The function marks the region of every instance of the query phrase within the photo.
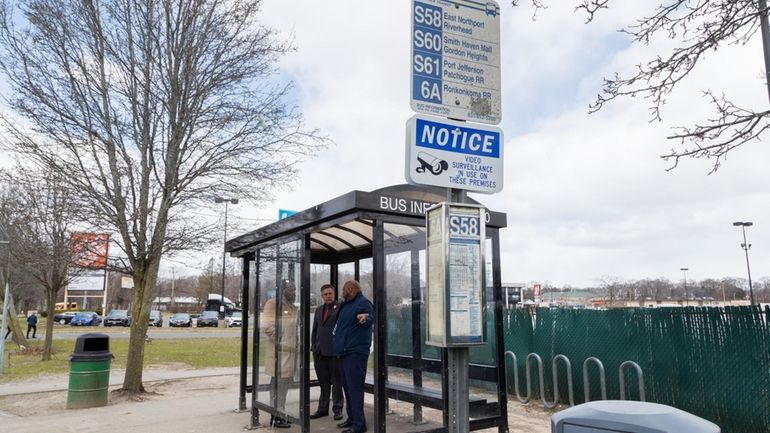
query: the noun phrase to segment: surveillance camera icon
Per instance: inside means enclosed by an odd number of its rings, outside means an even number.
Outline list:
[[[418,152],[417,159],[421,166],[415,169],[417,173],[422,173],[428,171],[434,175],[439,175],[444,171],[448,169],[448,165],[447,161],[442,160],[432,155],[425,152]]]

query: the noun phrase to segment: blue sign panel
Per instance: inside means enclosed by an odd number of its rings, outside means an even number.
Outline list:
[[[279,209],[278,214],[278,219],[281,220],[289,217],[297,213],[297,211],[281,209]]]
[[[426,119],[416,118],[416,146],[466,154],[499,158],[500,154],[500,132],[468,127],[462,127],[446,123],[446,121],[431,121]]]

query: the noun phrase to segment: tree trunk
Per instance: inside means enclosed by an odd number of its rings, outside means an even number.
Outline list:
[[[12,340],[20,347],[24,346],[25,347],[29,345],[25,337],[22,329],[18,322],[18,317],[13,300],[13,296],[9,296],[8,303],[8,324],[12,332]],[[3,333],[3,338],[5,335]]]
[[[56,296],[46,289],[46,296],[47,312],[45,330],[45,336],[43,346],[42,361],[48,361],[52,359],[52,343],[54,323],[54,309]]]
[[[122,390],[132,394],[144,392],[142,377],[145,342],[148,324],[149,311],[151,307],[151,295],[156,282],[160,258],[148,260],[143,271],[135,269],[134,274],[134,282],[135,286],[134,299],[131,310],[132,315],[127,363]]]

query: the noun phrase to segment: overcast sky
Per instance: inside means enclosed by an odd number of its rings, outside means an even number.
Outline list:
[[[614,2],[587,26],[584,14],[572,12],[577,1],[555,1],[533,21],[531,6],[511,7],[509,1],[501,2],[502,102],[505,162],[504,189],[495,195],[473,195],[480,203],[508,215],[508,227],[501,232],[502,274],[504,282],[537,282],[580,287],[595,286],[605,275],[625,280],[662,277],[677,281],[682,279],[681,267],[688,267],[687,280],[747,276],[740,229],[731,225],[738,220],[755,222],[748,231],[753,279],[770,275],[770,147],[760,141],[732,151],[716,173],[709,175],[713,160],[685,160],[672,172],[660,157],[675,144],[665,139],[675,125],[690,125],[713,113],[699,91],[706,89],[724,93],[745,106],[765,110],[769,104],[762,79],[763,63],[759,33],[747,46],[729,47],[706,54],[704,63],[668,99],[662,123],[651,123],[644,99],[617,100],[591,116],[587,109],[600,89],[602,77],[629,70],[667,47],[667,41],[649,47],[636,45],[616,31],[658,3]],[[242,204],[230,207],[233,236],[277,218],[278,209],[302,210],[355,189],[367,191],[404,182],[404,141],[406,120],[414,114],[409,107],[410,1],[263,0],[263,22],[294,41],[297,50],[281,60],[281,79],[295,82],[294,98],[309,126],[318,128],[337,144],[302,164],[302,174],[291,191],[279,193],[276,203],[257,209]],[[215,216],[221,209],[210,209]]]
[[[618,100],[593,116],[586,113],[605,76],[628,70],[666,45],[636,46],[616,30],[644,11],[646,2],[616,2],[592,24],[584,25],[584,16],[558,1],[532,21],[531,7],[512,8],[507,1],[501,4],[502,98],[505,163],[504,190],[496,195],[474,195],[482,204],[508,215],[508,227],[502,231],[502,273],[504,282],[547,282],[582,287],[595,285],[604,276],[631,279],[664,277],[678,282],[683,276],[679,268],[688,267],[687,279],[746,277],[740,229],[731,226],[734,220],[754,221],[748,232],[754,279],[770,274],[770,148],[762,142],[734,150],[716,173],[710,175],[712,160],[685,160],[672,172],[659,157],[675,144],[665,139],[674,125],[688,125],[711,113],[700,91],[706,89],[723,92],[749,107],[767,108],[767,91],[762,85],[762,53],[759,35],[746,47],[729,47],[706,56],[706,62],[669,99],[662,123],[649,123],[649,112],[644,100]],[[265,0],[263,20],[286,36],[293,36],[297,50],[281,62],[283,77],[295,81],[297,102],[308,124],[319,128],[337,144],[306,163],[294,191],[282,193],[274,205],[256,211],[232,208],[236,217],[274,219],[278,208],[302,210],[354,189],[367,191],[404,182],[404,130],[406,120],[414,114],[409,107],[410,1],[365,2]]]

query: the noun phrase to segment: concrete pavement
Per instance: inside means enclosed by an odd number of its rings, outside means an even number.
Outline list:
[[[236,412],[238,401],[238,368],[181,369],[171,367],[145,369],[143,373],[144,383],[149,393],[139,401],[133,401],[112,392],[106,407],[72,410],[66,409],[68,374],[53,375],[0,384],[0,433],[129,433],[149,431],[153,433],[239,432],[247,429],[250,419],[249,412]],[[524,406],[509,402],[509,427],[511,433],[546,433],[550,431],[549,414],[533,406]],[[387,430],[393,432],[414,432],[439,427],[431,424],[417,425],[410,423],[411,405],[391,400],[390,409],[395,411],[387,416]],[[315,433],[338,433],[337,422],[330,417],[311,421],[311,431]],[[373,397],[367,393],[365,404],[370,433],[373,429]],[[119,388],[124,376],[124,370],[113,370],[110,376],[111,390]],[[275,429],[263,426],[254,431],[300,433],[296,425],[289,429]],[[311,388],[311,400],[316,401],[318,388]],[[265,425],[269,419],[269,415],[262,413],[260,420]],[[427,418],[440,418],[440,411],[432,415],[426,413]],[[497,429],[488,429],[483,432],[496,433]],[[311,410],[315,410],[315,404],[311,404]]]

